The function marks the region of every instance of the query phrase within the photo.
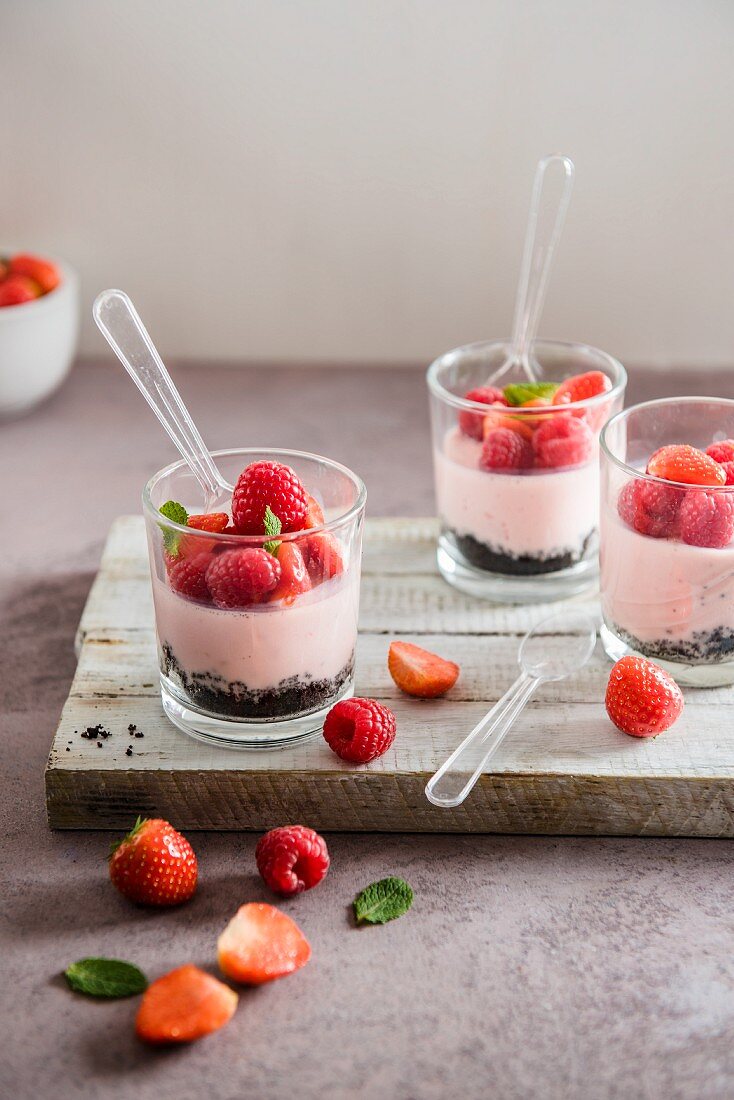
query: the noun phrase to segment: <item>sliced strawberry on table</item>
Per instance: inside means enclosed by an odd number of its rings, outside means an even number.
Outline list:
[[[535,432],[533,438],[533,446],[538,466],[546,468],[559,468],[580,465],[588,461],[592,457],[594,436],[584,421],[568,414],[555,414],[545,419]]]
[[[234,525],[241,534],[261,534],[265,529],[265,514],[268,507],[280,521],[282,533],[303,530],[308,508],[308,494],[294,470],[284,464],[273,461],[260,461],[251,464],[243,470],[234,488],[232,500],[232,516]]]
[[[605,699],[607,713],[614,724],[623,732],[635,737],[654,737],[668,729],[682,713],[684,701],[680,688],[670,675],[653,662],[641,657],[627,656],[616,662],[610,673]]]
[[[432,698],[444,695],[455,683],[461,670],[458,665],[411,643],[399,641],[390,643],[388,658],[388,667],[391,677],[399,688],[410,695],[423,698]]]
[[[734,536],[734,491],[720,492],[692,489],[687,491],[681,504],[679,513],[680,535],[683,541],[690,545],[713,548],[721,548],[728,545]]]
[[[166,560],[168,577],[171,588],[179,594],[195,600],[210,602],[211,598],[210,590],[206,578],[207,571],[213,559],[212,551],[208,549],[196,552],[189,556],[185,552],[175,556],[167,556]]]
[[[602,371],[590,371],[569,377],[563,381],[553,395],[552,402],[555,406],[587,400],[609,391],[612,387],[611,379]]]
[[[263,548],[246,547],[241,549],[231,549],[213,557],[206,571],[206,581],[215,605],[220,608],[241,608],[263,602],[277,586],[281,577],[281,567],[276,557]]]
[[[24,276],[11,274],[0,283],[0,307],[12,306],[32,301],[40,296],[41,290],[38,284],[33,280]]]
[[[241,906],[218,939],[217,948],[219,966],[224,974],[233,981],[254,985],[262,984],[291,974],[308,963],[311,953],[310,944],[292,919],[272,905],[261,903],[250,903]]]
[[[114,849],[110,857],[109,870],[112,883],[125,897],[136,903],[165,907],[179,904],[189,899],[196,889],[198,870],[196,856],[187,839],[163,819],[138,819],[132,830]]]
[[[278,563],[281,571],[280,580],[268,597],[269,602],[284,601],[290,604],[300,595],[312,589],[312,582],[302,553],[297,542],[280,542],[276,554]]]
[[[489,386],[484,386],[470,390],[464,394],[464,399],[482,404],[507,406],[507,401],[501,389]],[[464,434],[478,440],[482,439],[483,425],[483,414],[465,410],[459,413],[458,421],[460,429]]]
[[[153,982],[144,993],[136,1018],[135,1026],[138,1037],[144,1041],[156,1045],[194,1041],[220,1029],[232,1018],[238,1003],[238,994],[222,982],[191,964],[187,964],[172,971]]]
[[[684,484],[716,486],[726,484],[726,474],[719,463],[699,449],[686,444],[666,445],[653,453],[648,462],[647,473],[665,480]]]
[[[307,569],[313,585],[317,585],[338,575],[344,571],[344,562],[342,545],[338,538],[330,532],[320,532],[308,537],[303,543],[303,553]]]
[[[534,461],[533,447],[529,441],[515,431],[504,428],[497,428],[487,433],[484,440],[479,461],[480,468],[489,471],[505,472],[509,473],[530,468]]]
[[[40,292],[45,294],[55,289],[61,281],[61,274],[59,268],[52,262],[30,254],[22,253],[11,257],[9,264],[9,271],[11,275],[15,274],[34,280],[40,288]]]

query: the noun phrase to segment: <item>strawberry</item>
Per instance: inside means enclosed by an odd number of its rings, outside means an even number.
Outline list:
[[[505,428],[496,428],[488,433],[485,437],[479,461],[480,468],[489,471],[511,472],[530,468],[533,464],[534,457],[531,443],[516,432]]]
[[[210,602],[211,594],[206,578],[207,569],[214,559],[210,550],[206,550],[187,556],[167,557],[167,569],[169,582],[172,589],[181,595],[195,600]]]
[[[61,281],[61,274],[56,265],[49,261],[29,254],[17,254],[10,259],[9,266],[10,275],[14,274],[26,277],[34,281],[40,288],[39,292],[45,294],[55,289]]]
[[[307,508],[306,517],[303,525],[305,529],[309,529],[318,527],[324,524],[325,520],[323,511],[319,503],[312,496],[307,495]]]
[[[311,954],[310,945],[294,921],[275,907],[264,903],[249,903],[241,906],[218,939],[217,948],[219,966],[225,975],[233,981],[254,985],[262,984],[293,973],[307,963]]]
[[[635,737],[654,737],[668,729],[682,713],[684,702],[680,689],[671,676],[653,662],[641,657],[627,656],[616,662],[611,671],[607,687],[605,701],[607,712],[613,723],[623,732]]]
[[[277,560],[281,570],[280,580],[275,588],[268,596],[269,602],[282,601],[288,604],[293,603],[298,596],[310,590],[313,585],[301,551],[297,543],[293,542],[281,542],[277,551]]]
[[[11,306],[25,303],[39,297],[41,293],[40,287],[33,280],[21,275],[11,275],[10,275],[0,283],[0,307]]]
[[[240,608],[263,602],[277,586],[281,577],[281,567],[277,559],[265,549],[248,547],[228,550],[212,558],[206,573],[206,581],[215,605],[220,608]]]
[[[220,512],[196,515],[189,515],[187,521],[187,526],[195,529],[212,533],[222,533],[227,529],[229,521],[228,514]]]
[[[259,461],[251,464],[242,472],[234,488],[232,500],[232,516],[234,525],[241,534],[261,534],[265,529],[265,514],[268,507],[280,521],[282,533],[303,530],[308,508],[307,493],[296,474],[290,467],[274,461]]]
[[[673,486],[669,486],[637,478],[630,481],[623,487],[618,500],[618,513],[625,523],[640,533],[655,538],[669,538],[677,535],[678,517],[683,491]]]
[[[431,698],[443,695],[455,684],[460,672],[459,666],[411,643],[395,641],[390,644],[388,658],[388,667],[391,677],[399,688],[407,694],[423,698]]]
[[[8,263],[10,262],[0,259],[0,283],[4,280],[8,274],[9,270]]]
[[[156,1045],[194,1041],[217,1030],[230,1020],[237,1008],[238,994],[220,981],[191,964],[187,964],[172,971],[153,982],[144,994],[135,1021],[136,1034],[144,1041]]]
[[[176,905],[188,900],[196,890],[198,869],[196,857],[188,841],[167,822],[161,819],[138,819],[132,830],[114,849],[110,857],[109,870],[112,883],[126,898],[137,903],[162,907]]]
[[[546,418],[534,433],[533,442],[537,465],[546,468],[556,468],[580,465],[590,460],[593,450],[593,434],[584,421],[571,415],[555,414]]]
[[[526,440],[532,440],[534,425],[529,422],[530,418],[522,418],[498,411],[489,413],[484,417],[482,437],[485,441],[489,433],[498,428],[514,431]]]
[[[607,375],[600,371],[591,371],[569,377],[559,385],[553,396],[552,403],[557,406],[586,400],[608,391],[612,388],[612,384]]]
[[[393,743],[396,733],[396,718],[390,709],[372,699],[355,697],[342,700],[333,706],[324,723],[323,734],[328,745],[341,759],[354,763],[367,763],[384,754]]]
[[[336,576],[344,571],[344,562],[341,543],[337,537],[329,532],[320,532],[304,539],[303,553],[309,575],[313,585],[317,585]]]
[[[255,856],[259,873],[270,889],[284,896],[291,896],[314,887],[323,880],[329,868],[330,860],[325,840],[313,830],[300,824],[272,829],[258,840]]]
[[[702,490],[688,490],[685,495],[680,508],[679,518],[681,539],[688,544],[702,547],[721,548],[728,545],[734,535],[734,492],[721,493]]]
[[[464,399],[482,404],[507,406],[508,403],[502,391],[494,387],[483,386],[469,391],[464,394]],[[464,434],[478,440],[482,439],[483,423],[483,416],[478,412],[464,411],[459,414],[458,422],[460,429]]]
[[[648,462],[647,473],[668,481],[684,484],[716,486],[726,484],[726,473],[715,460],[698,449],[686,444],[664,446],[653,453]]]
[[[726,439],[721,441],[713,443],[706,448],[705,454],[713,459],[718,463],[723,465],[724,463],[734,461],[734,440]]]

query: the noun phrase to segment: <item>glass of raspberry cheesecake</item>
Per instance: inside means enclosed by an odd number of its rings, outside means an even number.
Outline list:
[[[504,602],[559,599],[583,591],[597,580],[599,492],[598,436],[607,418],[622,407],[626,378],[623,366],[610,355],[589,346],[551,341],[537,341],[531,351],[538,382],[505,375],[493,386],[486,382],[511,354],[507,341],[466,345],[442,355],[428,370],[432,426],[435,482],[440,529],[437,557],[440,572],[449,583],[468,594]]]
[[[607,654],[615,660],[626,654],[640,654],[658,662],[684,684],[704,686],[734,684],[734,401],[701,396],[653,401],[634,406],[612,419],[602,433],[601,587],[603,620],[602,637]]]
[[[217,512],[205,512],[197,482],[185,462],[178,462],[154,474],[143,494],[150,560],[163,707],[168,717],[182,730],[203,740],[232,747],[270,747],[292,743],[318,731],[333,703],[352,694],[357,629],[362,532],[366,495],[362,481],[348,469],[325,458],[296,451],[241,449],[214,453],[218,468],[233,488],[231,500]]]

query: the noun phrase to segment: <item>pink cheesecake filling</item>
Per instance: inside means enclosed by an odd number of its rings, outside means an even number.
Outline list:
[[[602,519],[601,582],[604,615],[609,624],[620,628],[641,641],[650,642],[666,639],[675,641],[692,640],[694,635],[713,631],[721,627],[734,628],[734,546],[719,548],[698,547],[670,539],[657,539],[640,534],[629,527],[620,519],[615,509],[605,507]]]
[[[219,677],[224,681],[243,683],[251,692],[271,688],[294,676],[300,681],[334,680],[351,661],[356,642],[359,592],[358,573],[353,570],[319,586],[287,606],[271,604],[244,610],[223,610],[193,602],[178,595],[158,579],[152,583],[159,645],[170,647],[178,663],[190,677],[197,674]]]
[[[470,535],[479,541],[512,556],[551,557],[569,552],[580,555],[589,535],[598,525],[599,497],[599,472],[596,450],[591,461],[581,466],[563,470],[517,474],[492,473],[478,468],[482,444],[454,428],[445,437],[443,450],[435,452],[434,463],[438,512],[445,524],[461,536]]]

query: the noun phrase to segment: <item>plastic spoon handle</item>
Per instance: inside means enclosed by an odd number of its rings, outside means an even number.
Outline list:
[[[228,488],[217,468],[137,312],[130,298],[121,290],[109,289],[99,294],[93,305],[93,316],[100,330],[147,401],[196,477],[209,501],[221,496]]]
[[[566,155],[553,154],[540,159],[536,170],[516,303],[512,339],[512,357],[514,361],[522,363],[531,380],[536,381],[536,374],[529,360],[528,352],[536,336],[555,250],[561,234],[572,191],[575,171],[573,163]],[[561,168],[560,172],[553,170],[556,166]]]
[[[523,672],[505,694],[468,735],[428,782],[425,792],[429,801],[435,805],[444,808],[452,808],[461,804],[472,789],[482,772],[542,680]]]

